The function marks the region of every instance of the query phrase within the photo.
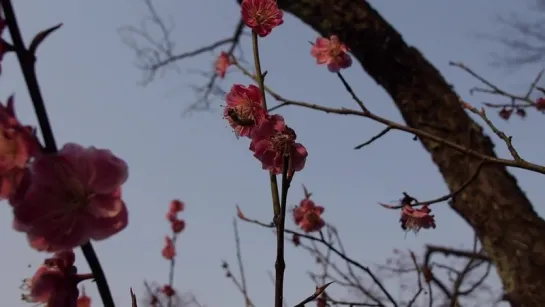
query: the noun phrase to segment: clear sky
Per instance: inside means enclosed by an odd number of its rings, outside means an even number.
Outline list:
[[[248,216],[266,221],[271,219],[270,197],[266,174],[248,150],[248,140],[237,140],[222,118],[218,100],[213,111],[182,117],[183,108],[196,99],[190,84],[203,84],[207,80],[187,71],[211,69],[216,54],[207,54],[184,63],[182,72],[169,74],[146,87],[138,86],[142,73],[133,66],[134,55],[120,40],[117,29],[126,24],[137,24],[146,11],[141,2],[133,0],[105,1],[13,1],[26,40],[34,33],[62,21],[65,26],[39,47],[38,75],[59,145],[71,141],[110,149],[130,164],[130,176],[123,193],[130,213],[129,227],[120,234],[106,241],[94,243],[119,306],[130,306],[129,286],[142,295],[144,279],[162,282],[166,280],[168,268],[160,253],[168,226],[164,217],[169,201],[178,197],[186,203],[187,228],[179,240],[176,285],[181,291],[191,291],[207,306],[241,306],[243,299],[221,270],[220,261],[224,259],[234,264],[236,260],[231,222],[237,202]],[[304,196],[300,187],[303,182],[314,194],[315,201],[326,207],[324,218],[338,228],[350,253],[358,260],[370,265],[384,262],[394,248],[411,248],[419,253],[427,243],[469,246],[473,235],[465,223],[444,204],[433,205],[438,226],[435,231],[422,231],[418,236],[404,235],[398,224],[398,213],[381,208],[376,203],[398,199],[404,190],[424,200],[446,194],[445,183],[422,146],[407,134],[395,132],[361,151],[351,149],[381,130],[382,126],[365,119],[344,117],[291,108],[281,111],[309,152],[306,169],[295,177],[289,203],[296,204]],[[467,90],[477,82],[459,70],[448,66],[449,60],[462,61],[507,89],[523,92],[540,67],[533,65],[514,73],[490,67],[490,52],[502,52],[501,47],[476,37],[477,33],[504,34],[495,18],[496,14],[514,11],[525,13],[526,7],[512,1],[496,0],[494,7],[486,0],[456,1],[421,0],[417,1],[372,1],[373,5],[401,32],[408,43],[418,47],[469,102],[479,103],[481,96],[470,97]],[[269,85],[284,96],[330,106],[355,107],[335,76],[324,67],[317,67],[309,54],[309,41],[316,37],[314,31],[291,16],[285,16],[285,23],[262,43],[262,57]],[[234,1],[157,0],[159,12],[175,17],[177,50],[183,52],[229,36],[238,18],[239,8]],[[30,250],[23,234],[11,230],[12,213],[7,205],[0,207],[2,258],[0,265],[2,284],[0,295],[5,306],[20,306],[20,280],[30,275],[46,255]],[[273,288],[266,271],[273,269],[275,238],[268,230],[241,223],[240,228],[249,289],[253,300],[258,306],[272,306]],[[536,133],[541,133],[543,116],[532,112],[525,121],[515,119],[506,123],[491,115],[499,127],[515,137],[514,142],[524,158],[545,165],[545,146]],[[388,95],[356,64],[344,74],[356,91],[376,113],[400,122],[401,118]],[[289,246],[287,254],[286,299],[292,305],[311,293],[315,287],[305,273],[315,265],[305,252]],[[37,124],[15,57],[10,55],[4,59],[0,98],[15,92],[17,112],[23,123]],[[537,211],[543,214],[543,176],[513,170]],[[222,85],[227,89],[233,82],[250,83],[239,74],[231,72]],[[83,273],[88,268],[79,251],[77,263]],[[92,284],[86,286],[98,306],[98,295]],[[497,142],[497,153],[508,156],[504,146]],[[244,40],[245,50],[249,51],[249,40]]]

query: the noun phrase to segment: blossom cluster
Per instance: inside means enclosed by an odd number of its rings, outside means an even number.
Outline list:
[[[285,167],[291,166],[289,171],[301,171],[304,167],[308,153],[305,147],[301,144],[296,142],[297,135],[293,129],[286,125],[283,116],[276,114],[269,114],[264,106],[262,93],[260,89],[254,85],[246,86],[235,84],[227,95],[224,116],[238,137],[249,137],[251,141],[249,149],[253,152],[255,157],[262,163],[262,168],[276,174],[281,174]],[[286,155],[289,156],[288,165],[284,165]]]
[[[232,127],[237,137],[247,137],[251,139],[250,149],[262,164],[262,168],[270,171],[274,174],[280,174],[287,167],[289,172],[303,170],[308,153],[305,147],[296,141],[297,136],[294,130],[287,125],[283,117],[277,114],[269,114],[264,99],[265,92],[261,83],[261,88],[254,85],[245,86],[240,84],[235,84],[227,94],[224,116]],[[259,37],[267,37],[275,27],[283,24],[283,13],[278,7],[276,0],[243,0],[241,4],[241,17],[245,24]],[[329,38],[318,38],[312,47],[311,54],[316,60],[318,64],[325,64],[331,72],[336,72],[351,65],[352,61],[348,53],[348,48],[342,44],[337,36],[333,35]],[[216,74],[221,78],[225,77],[226,71],[232,63],[229,53],[222,52],[215,63]],[[287,161],[289,165],[283,164]]]

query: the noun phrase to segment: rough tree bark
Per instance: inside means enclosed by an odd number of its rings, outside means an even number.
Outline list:
[[[483,134],[483,129],[470,118],[462,108],[456,94],[435,67],[425,59],[419,51],[405,42],[400,34],[364,0],[277,0],[281,9],[296,16],[325,37],[335,33],[350,47],[353,55],[372,78],[387,90],[409,126],[431,132],[488,155],[495,156],[491,140]],[[488,255],[493,259],[503,283],[507,298],[516,306],[534,307],[545,306],[545,221],[538,216],[514,177],[504,167],[489,165],[484,167],[476,181],[461,193],[452,204],[452,208],[474,228]],[[438,167],[450,190],[454,190],[469,178],[479,162],[454,150],[423,139],[422,143]]]

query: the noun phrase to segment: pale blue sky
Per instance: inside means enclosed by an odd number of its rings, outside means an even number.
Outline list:
[[[231,225],[237,202],[248,216],[267,221],[271,218],[270,197],[266,174],[248,150],[248,140],[236,140],[221,116],[218,99],[214,112],[181,117],[184,106],[196,99],[188,84],[204,84],[205,79],[188,73],[170,74],[145,88],[139,87],[140,73],[133,65],[134,55],[120,40],[117,30],[120,26],[137,23],[146,12],[144,6],[137,0],[103,1],[14,1],[21,28],[27,42],[33,33],[62,21],[65,25],[39,48],[38,76],[59,145],[71,141],[110,149],[130,164],[130,177],[123,192],[131,216],[128,228],[114,238],[94,244],[105,270],[118,306],[129,306],[129,286],[142,296],[142,279],[166,281],[168,266],[160,255],[164,236],[168,230],[164,217],[169,201],[176,197],[186,202],[187,229],[179,239],[176,287],[183,291],[191,291],[207,306],[240,306],[244,301],[220,269],[222,258],[234,264],[236,260]],[[303,195],[300,185],[304,183],[314,194],[316,202],[326,207],[324,218],[338,227],[351,254],[366,264],[382,263],[394,248],[410,248],[419,252],[426,243],[458,245],[471,240],[471,232],[464,222],[445,205],[434,205],[438,229],[405,237],[398,224],[398,212],[382,209],[375,203],[397,199],[404,190],[424,200],[446,193],[445,184],[425,151],[409,134],[395,132],[363,150],[353,151],[353,147],[380,131],[382,127],[368,120],[330,115],[292,108],[281,111],[309,152],[306,169],[295,177],[289,203],[296,204]],[[475,37],[476,32],[502,34],[502,29],[495,21],[495,14],[513,11],[525,12],[525,6],[506,0],[496,0],[493,7],[486,0],[456,1],[421,0],[417,1],[372,1],[373,5],[399,30],[410,44],[419,48],[469,102],[480,102],[479,97],[470,97],[467,90],[477,82],[460,71],[447,65],[450,60],[461,61],[508,89],[522,91],[541,67],[533,66],[514,73],[491,68],[489,54],[498,47]],[[268,84],[284,96],[331,106],[355,106],[336,77],[324,67],[317,67],[309,54],[309,41],[317,37],[312,30],[291,16],[286,16],[284,24],[262,42],[263,68],[269,71]],[[234,1],[156,0],[160,12],[171,14],[177,21],[175,36],[178,51],[183,52],[230,35],[240,10]],[[0,295],[5,306],[24,306],[20,301],[19,281],[33,273],[27,264],[38,265],[46,255],[31,251],[22,235],[11,230],[12,215],[7,204],[1,207],[2,283]],[[266,273],[274,264],[274,236],[267,230],[243,223],[240,227],[249,288],[253,300],[260,306],[272,306],[273,288]],[[545,165],[545,145],[540,140],[543,116],[532,112],[526,120],[503,122],[492,116],[500,128],[515,136],[514,143],[526,159]],[[356,64],[344,74],[356,91],[376,113],[400,121],[399,113],[385,92]],[[314,265],[306,252],[289,247],[287,252],[286,297],[291,305],[313,292],[314,286],[305,273]],[[10,55],[4,58],[0,98],[15,92],[17,112],[24,123],[37,124],[15,57]],[[543,214],[543,176],[513,170],[538,211]],[[184,69],[209,69],[216,55],[204,55],[183,64]],[[223,84],[227,89],[233,82],[250,83],[238,73],[230,73]],[[97,291],[88,283],[88,290],[99,307]],[[78,252],[80,272],[87,270],[82,255]],[[506,157],[506,149],[497,142],[497,152]]]

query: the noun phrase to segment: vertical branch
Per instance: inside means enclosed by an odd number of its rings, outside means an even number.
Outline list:
[[[171,289],[173,289],[174,277],[176,262],[175,255],[170,261],[169,271],[168,284]],[[173,231],[172,236],[172,243],[175,247],[178,235],[177,233]],[[168,298],[167,303],[167,307],[172,307],[172,301],[173,295],[169,295]]]
[[[240,272],[241,284],[242,291],[245,301],[245,303],[246,307],[248,307],[252,306],[252,304],[249,299],[244,269],[242,257],[241,248],[240,237],[238,231],[238,225],[235,217],[233,220],[233,226],[235,238],[237,258],[239,268]]]
[[[274,222],[277,232],[277,251],[275,265],[276,276],[275,281],[275,307],[282,307],[283,297],[283,283],[285,267],[284,254],[284,236],[285,214],[285,207],[282,208],[279,198],[277,177],[272,171],[269,173],[274,216]],[[264,109],[267,110],[264,80],[260,62],[258,39],[258,34],[252,31],[252,43],[254,58],[256,80],[261,91]],[[282,191],[282,199],[287,198],[287,185],[284,185],[284,179],[287,172],[288,162],[287,164],[285,158]],[[289,154],[287,159],[289,162]],[[284,189],[286,193],[284,194]]]
[[[46,153],[55,153],[57,150],[57,146],[48,116],[35,71],[35,55],[26,48],[18,25],[11,0],[1,0],[1,4],[12,40],[14,50],[16,54],[30,95],[44,140]],[[90,267],[94,277],[104,306],[111,307],[115,306],[106,278],[101,266],[97,255],[91,243],[89,242],[81,246],[82,251]]]
[[[252,31],[252,43],[254,58],[255,72],[256,80],[261,91],[263,102],[263,108],[267,111],[266,95],[265,91],[264,78],[261,68],[259,50],[258,37],[256,33]],[[278,218],[280,214],[280,205],[278,187],[277,179],[276,175],[272,172],[269,173],[270,179],[272,200],[273,204],[274,219],[276,224]]]
[[[285,240],[284,242],[285,226],[285,221],[287,202],[287,196],[290,184],[294,174],[291,170],[291,161],[289,152],[285,152],[283,159],[282,188],[281,196],[280,213],[276,226],[277,232],[277,251],[275,267],[276,271],[275,290],[275,307],[283,307],[283,291],[285,267],[284,250]],[[291,177],[289,173],[292,173]]]

